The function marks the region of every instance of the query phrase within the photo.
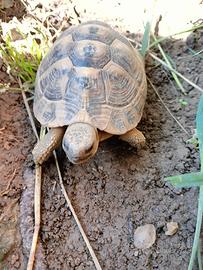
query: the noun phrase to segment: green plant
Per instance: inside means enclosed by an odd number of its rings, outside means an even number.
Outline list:
[[[188,105],[188,102],[185,100],[181,98],[178,100],[182,107],[184,107]]]
[[[140,50],[141,55],[144,57],[148,51],[149,49],[150,35],[150,31],[151,27],[149,22],[147,22],[145,26],[145,29],[141,45]]]
[[[195,132],[191,138],[187,140],[187,143],[193,144],[196,149],[198,149],[199,143],[198,138],[196,133],[196,129]]]
[[[48,36],[44,35],[40,30],[40,27],[38,22],[33,23],[26,27],[16,19],[8,23],[1,23],[1,37],[3,41],[0,45],[0,57],[2,57],[3,61],[6,65],[8,73],[16,80],[20,79],[22,82],[26,82],[28,84],[33,85],[35,80],[36,72],[42,58],[46,53],[49,46]]]
[[[200,99],[200,100],[196,117],[197,136],[199,145],[200,157],[201,168],[200,172],[184,174],[176,176],[167,177],[166,180],[167,180],[176,187],[180,188],[185,187],[199,187],[198,211],[197,214],[196,228],[195,233],[193,245],[192,252],[188,268],[188,270],[192,270],[194,266],[194,263],[196,256],[198,260],[199,269],[202,269],[202,266],[200,250],[200,235],[202,222],[203,208],[203,124],[202,126],[203,120],[203,94]]]

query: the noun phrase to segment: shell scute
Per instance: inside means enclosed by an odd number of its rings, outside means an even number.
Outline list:
[[[105,43],[106,44],[110,45],[116,37],[116,35],[112,29],[102,25],[88,24],[81,24],[72,34],[72,36],[74,41],[87,40],[93,40]]]
[[[74,41],[73,43],[72,39],[70,35],[68,37],[56,42],[55,43],[51,50],[50,50],[44,58],[40,65],[39,73],[40,77],[49,67],[53,65],[59,61],[63,59],[67,59],[69,56],[69,52],[72,48],[74,45]]]
[[[36,117],[42,124],[50,127],[65,126],[77,122],[86,122],[101,130],[105,131],[112,134],[123,134],[137,125],[141,118],[146,97],[147,87],[143,61],[138,53],[129,43],[126,38],[118,33],[105,23],[95,21],[82,24],[76,27],[72,27],[61,35],[56,41],[50,51],[41,63],[37,74],[34,104],[34,112]]]
[[[109,91],[109,95],[107,100],[108,104],[114,107],[123,107],[130,103],[135,96],[136,96],[138,89],[137,87],[136,89],[136,83],[130,75],[124,70],[119,66],[111,62],[106,67],[105,65],[104,70],[107,74],[109,79],[109,86],[110,90]]]
[[[91,67],[99,69],[103,68],[110,60],[111,59],[111,55],[109,46],[100,42],[92,40],[93,41],[82,40],[80,41],[75,43],[75,45],[72,49],[70,53],[70,58],[74,66],[83,67]]]

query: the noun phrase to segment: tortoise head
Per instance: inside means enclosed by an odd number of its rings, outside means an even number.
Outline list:
[[[69,125],[64,135],[62,146],[68,158],[72,163],[77,164],[85,162],[87,160],[93,156],[96,152],[98,148],[99,140],[98,132],[96,128],[95,128],[89,124],[85,123],[74,123],[70,125]]]

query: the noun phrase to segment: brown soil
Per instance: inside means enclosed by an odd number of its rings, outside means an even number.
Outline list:
[[[148,269],[170,270],[174,269],[187,270],[195,228],[197,200],[197,189],[175,189],[164,181],[164,177],[199,170],[199,155],[194,146],[185,142],[192,136],[195,125],[195,115],[200,94],[188,85],[184,85],[188,92],[187,96],[182,96],[167,72],[148,60],[146,66],[148,75],[156,87],[164,102],[174,115],[187,130],[190,135],[186,134],[177,124],[168,113],[150,86],[148,88],[148,96],[143,117],[139,126],[146,137],[147,143],[145,148],[137,151],[125,143],[113,138],[101,144],[96,156],[85,165],[73,165],[68,162],[63,152],[59,150],[59,161],[66,189],[78,216],[103,269],[137,270]],[[0,184],[0,269],[25,269],[33,232],[33,201],[34,167],[32,160],[31,151],[35,143],[35,139],[20,94],[5,93],[0,95],[0,165],[1,171]],[[41,243],[38,251],[36,269],[95,269],[93,263],[63,196],[61,192],[53,158],[44,164],[42,199]],[[193,57],[189,51],[188,46],[196,50],[202,49],[202,33],[194,33],[188,38],[186,42],[169,40],[162,45],[175,62],[179,71],[190,79],[197,82],[199,86],[203,87],[203,60],[199,56]],[[155,244],[151,248],[138,252],[133,243],[134,228],[147,223],[155,224],[157,236]],[[180,230],[173,236],[165,236],[166,223],[170,221],[178,222]],[[0,81],[5,82],[9,80],[2,65],[0,73]],[[189,104],[183,107],[178,100],[183,97]]]

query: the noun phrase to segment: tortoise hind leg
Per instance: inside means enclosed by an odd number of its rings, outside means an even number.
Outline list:
[[[63,127],[59,127],[55,128],[51,128],[47,134],[36,144],[32,152],[34,161],[37,164],[41,164],[49,158],[49,157],[55,149],[59,146],[61,142],[65,132],[65,128]]]
[[[120,139],[127,142],[132,146],[135,147],[140,148],[145,145],[145,141],[146,141],[144,136],[142,132],[135,128],[131,130],[124,134],[119,136],[119,140]]]

